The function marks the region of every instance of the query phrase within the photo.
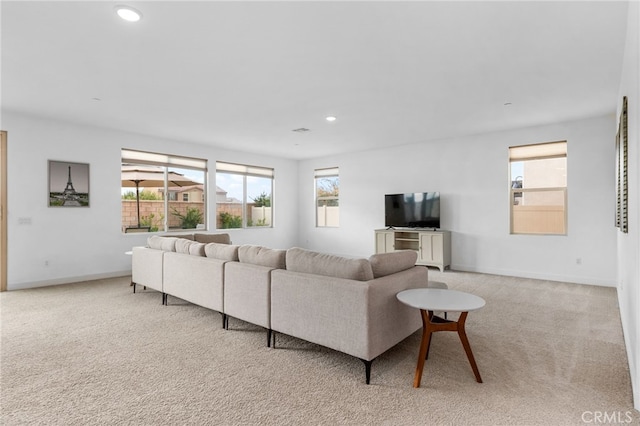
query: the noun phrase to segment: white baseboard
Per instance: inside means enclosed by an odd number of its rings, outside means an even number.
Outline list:
[[[126,270],[124,271],[118,271],[106,273],[88,275],[73,277],[68,277],[32,282],[15,283],[9,284],[7,290],[17,290],[42,287],[64,284],[86,281],[122,277],[131,275],[131,270]]]
[[[565,275],[526,271],[495,268],[479,268],[474,266],[460,265],[455,264],[450,267],[453,270],[488,274],[504,276],[510,276],[524,278],[573,283],[609,287],[617,287],[617,282],[588,277],[571,275]]]

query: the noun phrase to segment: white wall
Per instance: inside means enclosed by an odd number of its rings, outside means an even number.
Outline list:
[[[439,191],[441,195],[441,227],[452,231],[452,269],[610,286],[616,284],[616,233],[613,222],[615,208],[614,173],[615,117],[611,115],[571,122],[512,131],[436,141],[300,162],[300,243],[308,248],[336,253],[367,256],[374,252],[374,229],[384,228],[384,193]],[[509,235],[508,194],[508,146],[553,141],[568,140],[568,236]],[[340,167],[340,228],[314,228],[313,179],[314,168]]]
[[[629,172],[628,176],[629,186],[629,233],[617,232],[617,250],[619,254],[617,266],[618,276],[618,294],[622,322],[629,361],[630,372],[634,391],[634,407],[640,410],[640,351],[638,347],[640,340],[640,315],[638,311],[640,304],[640,232],[639,228],[640,200],[640,134],[637,130],[640,126],[639,114],[640,108],[640,86],[639,82],[640,68],[640,6],[639,2],[630,2],[626,44],[619,98],[621,106],[623,96],[628,96],[628,164]]]
[[[147,234],[121,234],[120,167],[120,148],[127,148],[206,158],[209,162],[209,187],[215,187],[215,161],[219,160],[271,167],[277,170],[274,192],[274,202],[277,207],[276,228],[243,230],[229,230],[233,243],[263,244],[276,248],[286,248],[296,244],[297,218],[297,199],[288,195],[297,193],[297,163],[293,161],[266,157],[174,141],[46,120],[18,114],[3,112],[3,129],[8,132],[8,290],[128,274],[131,269],[131,258],[123,254],[133,246],[146,244]],[[47,170],[48,160],[72,161],[90,164],[90,208],[48,208]],[[209,222],[215,224],[215,197],[209,197],[210,201],[208,206]],[[20,218],[30,220],[32,224],[20,224]]]

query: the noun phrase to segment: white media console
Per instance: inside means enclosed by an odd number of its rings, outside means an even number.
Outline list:
[[[411,228],[397,228],[395,229],[383,229],[375,230],[375,246],[376,253],[384,253],[402,250],[413,250],[417,252],[418,256],[416,265],[437,266],[442,272],[446,268],[450,267],[451,259],[451,235],[450,231],[440,230],[426,230]]]

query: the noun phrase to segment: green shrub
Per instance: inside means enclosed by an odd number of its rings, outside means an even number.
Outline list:
[[[242,228],[242,217],[240,216],[233,215],[229,213],[225,212],[220,212],[220,216],[222,227],[223,229],[236,228]]]
[[[254,202],[254,206],[257,207],[269,207],[271,206],[271,202],[270,195],[267,195],[266,192],[262,192],[258,197],[252,199]]]
[[[181,229],[196,229],[197,225],[203,223],[203,214],[199,209],[195,208],[187,208],[186,214],[182,214],[172,207],[172,214],[177,217],[181,219]]]
[[[149,216],[142,216],[140,219],[140,225],[145,227],[148,226],[149,228],[149,232],[156,232],[159,230],[159,226],[162,222],[164,218],[162,214],[160,216],[156,221],[155,214],[150,212]]]

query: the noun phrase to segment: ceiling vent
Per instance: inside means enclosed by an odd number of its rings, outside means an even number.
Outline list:
[[[302,133],[309,132],[310,130],[310,129],[302,127],[300,128],[294,129],[291,131],[298,133]]]

